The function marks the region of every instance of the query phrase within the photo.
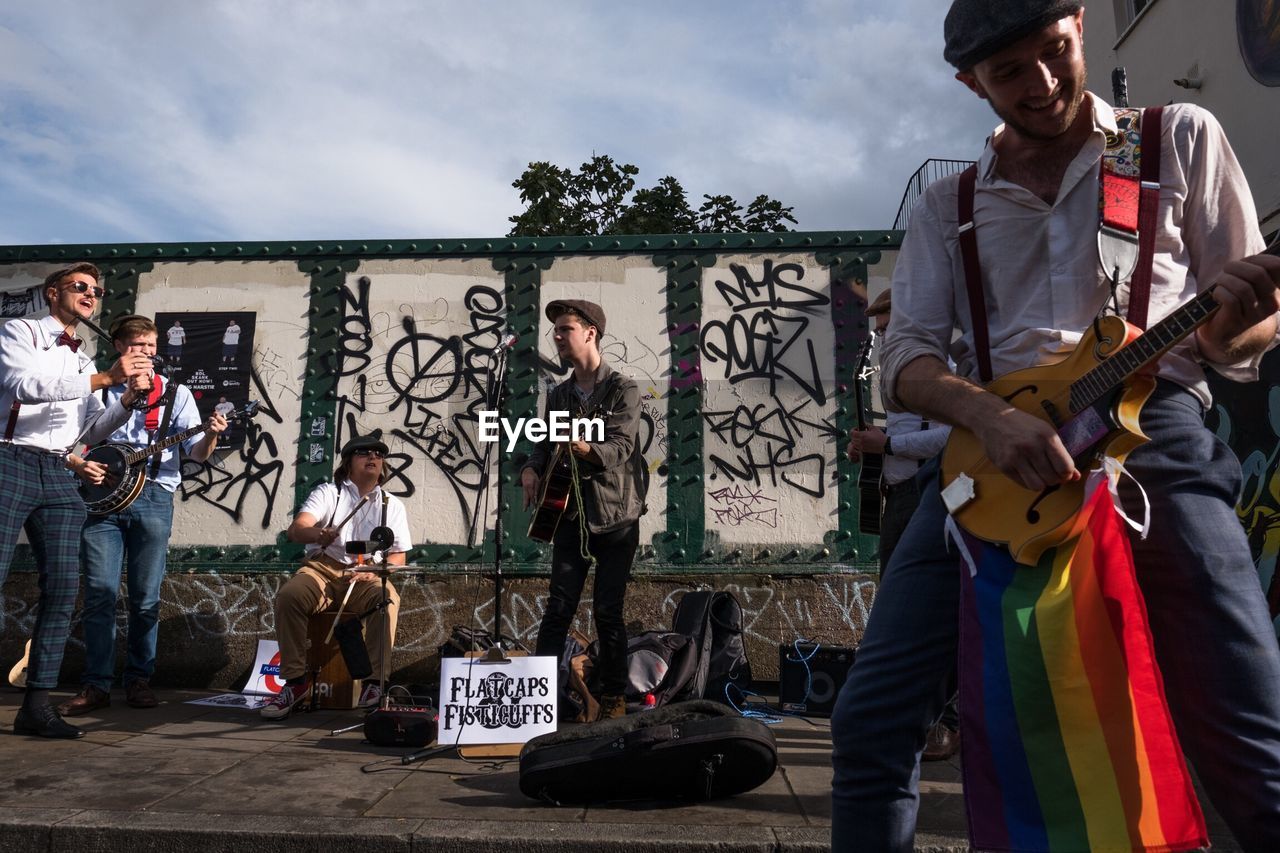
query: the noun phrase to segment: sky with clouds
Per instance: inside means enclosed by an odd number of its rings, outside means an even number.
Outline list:
[[[501,236],[521,206],[512,182],[533,159],[575,168],[598,152],[639,166],[638,186],[651,186],[668,173],[682,181],[695,208],[704,193],[729,193],[744,204],[762,192],[793,206],[800,230],[889,228],[908,178],[928,158],[974,158],[995,121],[987,107],[956,82],[941,57],[942,20],[950,0],[813,0],[786,2],[544,0],[540,2],[260,2],[253,0],[70,2],[5,3],[0,27],[0,245],[20,244]]]

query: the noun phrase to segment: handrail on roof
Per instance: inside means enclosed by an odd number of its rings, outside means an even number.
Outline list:
[[[893,230],[905,230],[908,224],[911,210],[918,199],[931,182],[963,170],[975,162],[969,160],[931,159],[925,161],[909,179],[893,225]]]

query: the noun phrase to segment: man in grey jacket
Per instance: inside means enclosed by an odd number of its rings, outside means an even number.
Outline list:
[[[636,437],[640,415],[639,389],[634,381],[618,373],[602,360],[599,341],[607,322],[601,306],[584,300],[556,300],[548,304],[545,314],[554,325],[554,338],[561,360],[573,365],[572,375],[549,393],[546,412],[567,412],[574,417],[598,417],[604,421],[603,441],[573,440],[568,447],[575,475],[568,505],[554,534],[549,595],[536,643],[536,654],[560,657],[591,564],[596,566],[593,590],[593,609],[600,650],[598,662],[602,691],[600,719],[625,715],[626,657],[627,638],[623,616],[625,591],[639,539],[639,518],[643,510],[643,474]],[[538,442],[521,473],[525,507],[535,503],[554,448],[549,441]]]

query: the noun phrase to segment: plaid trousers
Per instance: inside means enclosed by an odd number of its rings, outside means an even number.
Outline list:
[[[86,518],[85,506],[77,491],[74,477],[65,469],[63,456],[9,444],[0,444],[0,477],[5,493],[0,502],[0,585],[7,578],[20,530],[25,527],[36,560],[39,576],[40,597],[28,666],[28,686],[39,689],[56,688],[79,585],[79,555],[80,533]]]

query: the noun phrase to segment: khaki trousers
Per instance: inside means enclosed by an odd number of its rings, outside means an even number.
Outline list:
[[[276,597],[275,614],[276,633],[280,651],[280,677],[285,680],[299,678],[306,673],[308,625],[310,617],[341,601],[346,594],[349,578],[343,572],[343,565],[322,554],[305,560],[301,568],[280,589]],[[391,604],[386,608],[377,610],[365,620],[365,640],[376,679],[381,676],[385,662],[387,675],[391,674],[390,661],[398,616],[399,596],[393,585],[388,582],[386,591]],[[362,615],[381,602],[382,581],[358,581],[343,609],[344,618]]]

